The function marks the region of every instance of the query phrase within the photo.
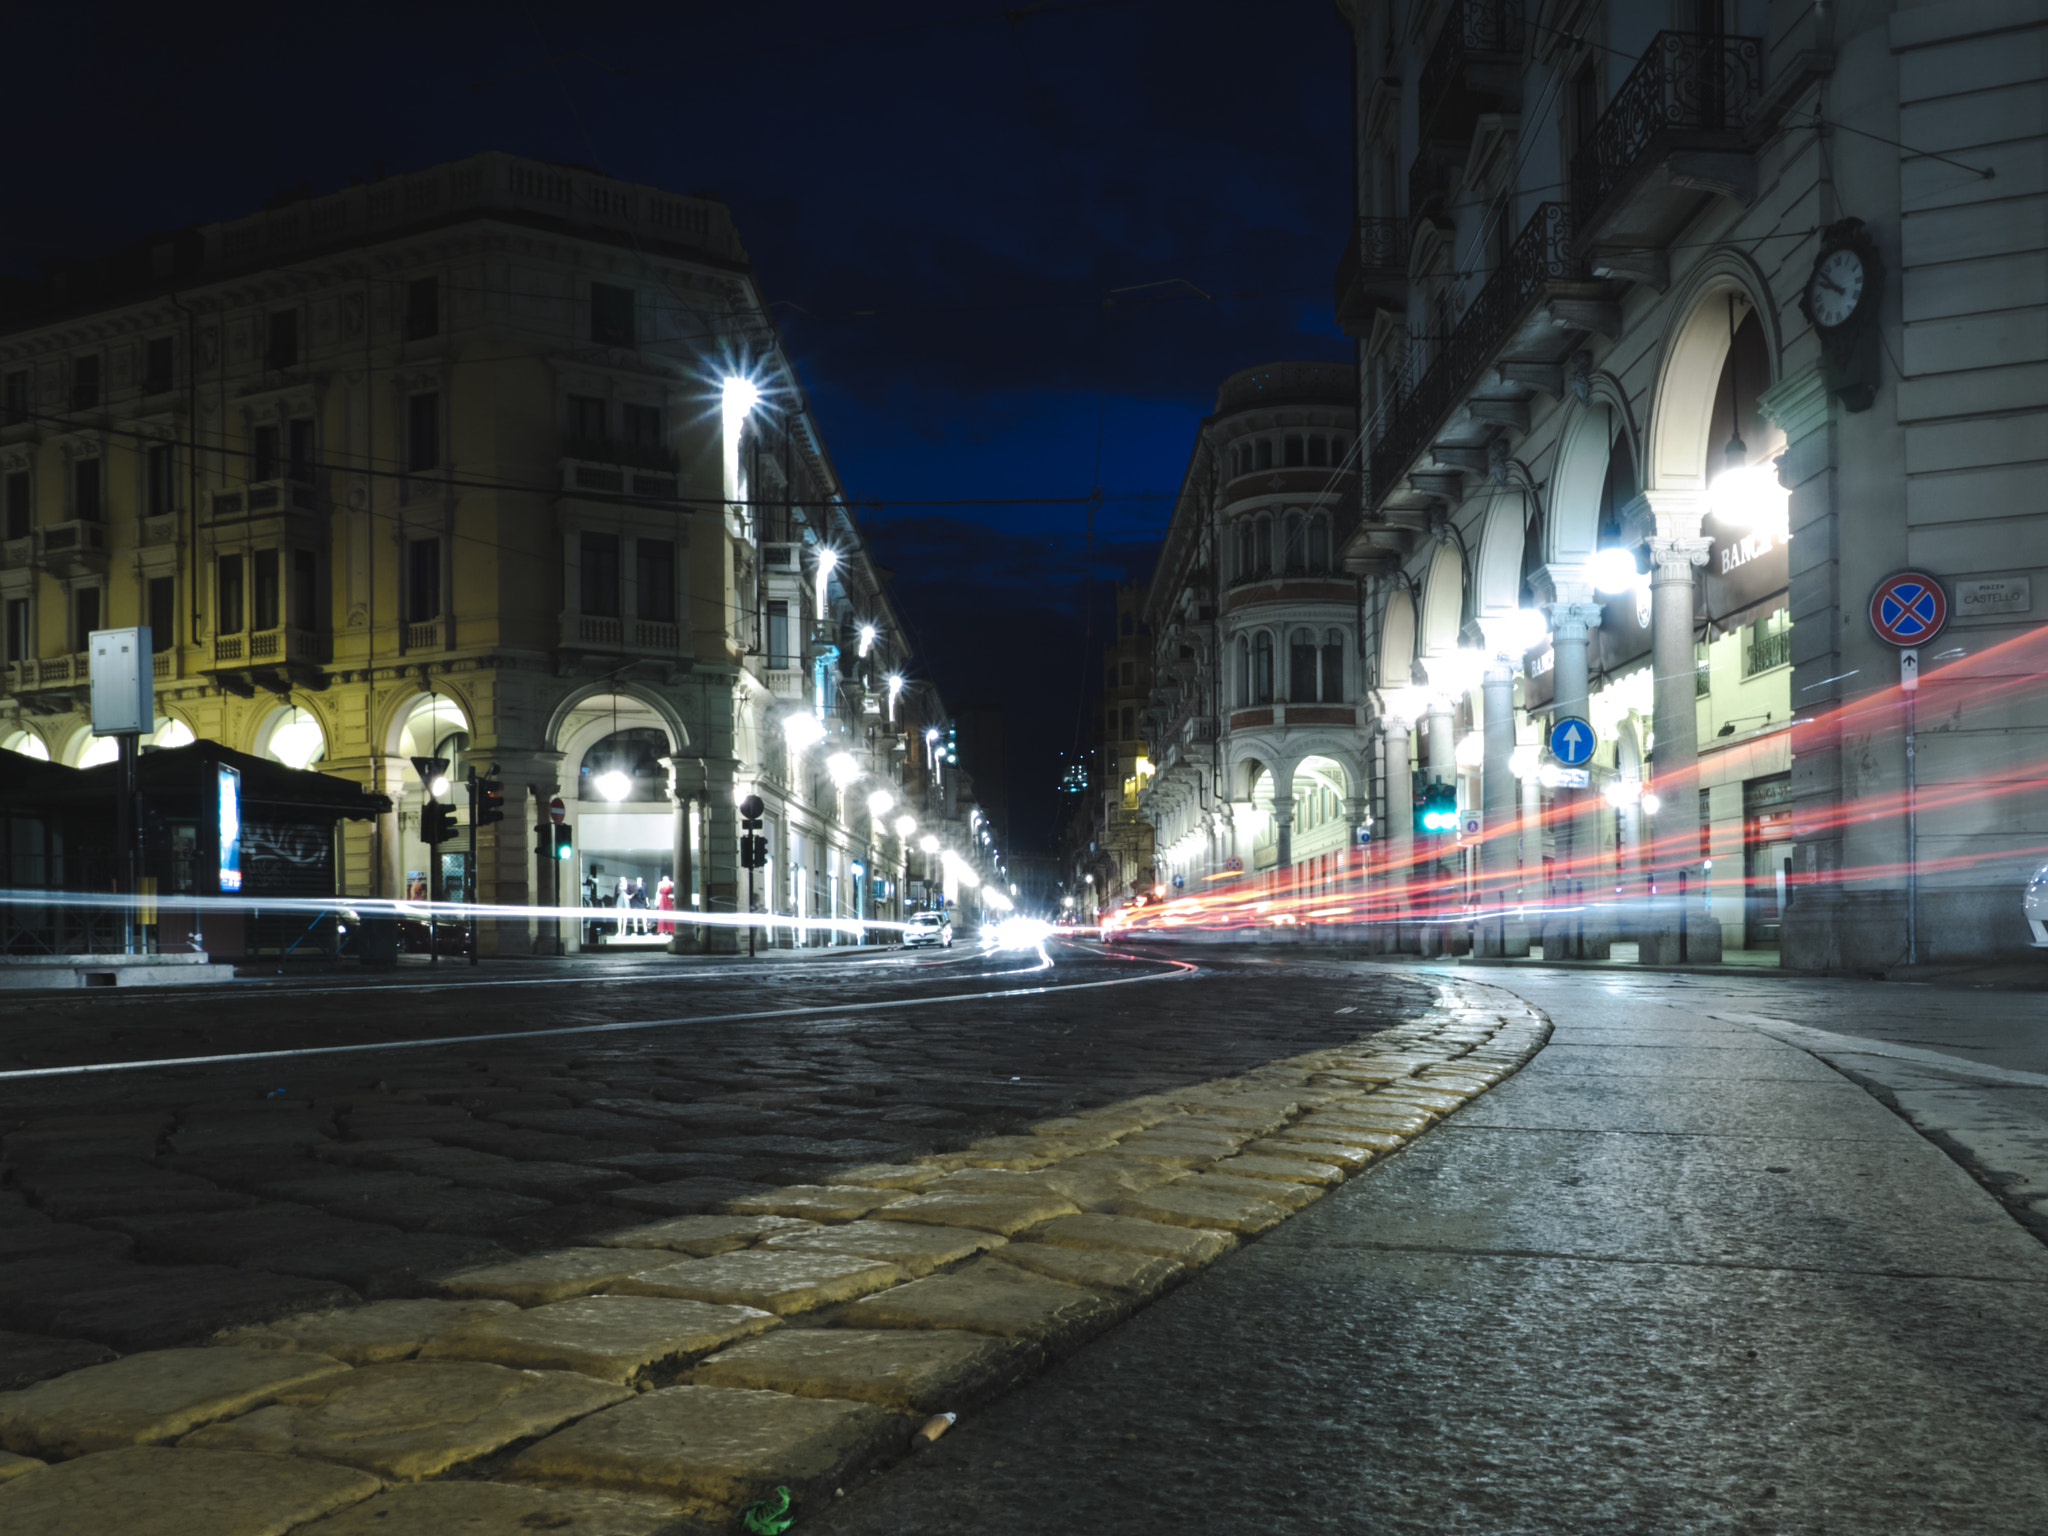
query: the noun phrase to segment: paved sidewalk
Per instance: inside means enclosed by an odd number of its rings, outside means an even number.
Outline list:
[[[1587,979],[1570,990],[1489,974],[1489,983],[1539,998],[1557,1026],[1551,1042],[1525,1069],[1402,1152],[1020,1392],[963,1423],[918,1462],[851,1494],[813,1529],[822,1536],[1032,1536],[1045,1531],[1616,1533],[1787,1532],[2039,1533],[2048,1501],[2048,1251],[1952,1161],[1861,1087],[1759,1028]]]

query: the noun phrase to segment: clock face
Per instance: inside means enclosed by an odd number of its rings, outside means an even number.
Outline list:
[[[1829,253],[1817,264],[1807,286],[1808,307],[1816,326],[1831,329],[1841,326],[1855,313],[1861,300],[1865,277],[1864,265],[1859,255],[1852,249],[1842,248]]]

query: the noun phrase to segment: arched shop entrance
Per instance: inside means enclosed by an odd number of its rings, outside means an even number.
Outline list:
[[[689,908],[689,896],[677,890],[678,809],[669,765],[681,745],[678,728],[648,701],[616,692],[583,699],[566,717],[557,737],[565,795],[572,802],[575,855],[562,891],[591,913],[582,924],[582,942],[587,946],[664,948],[673,932],[673,919],[664,919],[659,906],[664,881],[670,883],[672,907]]]
[[[405,710],[395,733],[394,754],[400,761],[398,807],[401,894],[413,899],[473,900],[475,886],[465,839],[454,839],[431,848],[421,837],[422,811],[429,801],[458,807],[458,821],[467,824],[467,810],[462,788],[469,765],[470,722],[461,705],[445,694],[418,695]],[[287,746],[303,746],[308,738],[294,711],[280,713],[276,724],[267,729],[266,755],[276,756],[278,729],[284,730]],[[446,761],[445,781],[422,782],[414,759]]]

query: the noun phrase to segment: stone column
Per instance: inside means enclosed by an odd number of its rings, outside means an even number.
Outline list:
[[[1290,768],[1289,782],[1285,790],[1280,787],[1276,773],[1272,805],[1276,837],[1276,874],[1283,884],[1291,882],[1290,872],[1292,863],[1291,839],[1292,797]]]
[[[1695,857],[1697,830],[1697,710],[1695,690],[1693,572],[1707,561],[1711,541],[1699,534],[1706,504],[1701,493],[1645,493],[1655,517],[1656,531],[1651,539],[1654,708],[1651,788],[1662,803],[1658,814],[1649,818],[1649,867],[1656,872],[1660,887],[1659,909],[1651,914],[1640,943],[1643,963],[1667,963],[1677,960],[1681,913],[1676,904],[1676,872]]]
[[[1383,951],[1397,953],[1402,944],[1401,925],[1405,923],[1409,881],[1414,857],[1413,790],[1410,756],[1411,720],[1391,713],[1378,718],[1384,744],[1386,815],[1383,896],[1374,913],[1384,935]]]
[[[1589,649],[1591,630],[1600,624],[1604,611],[1580,573],[1551,570],[1548,574],[1556,598],[1548,607],[1553,639],[1553,686],[1552,723],[1567,718],[1589,718]],[[1559,786],[1554,797],[1557,861],[1561,898],[1592,897],[1598,872],[1586,866],[1599,846],[1586,821],[1587,806],[1593,800],[1587,791]],[[1570,927],[1571,942],[1561,947],[1546,923],[1546,954],[1554,958],[1597,958],[1608,953],[1596,938],[1597,955],[1589,955],[1585,947],[1586,913],[1577,913],[1564,920]],[[1605,934],[1608,924],[1594,924],[1597,932]]]
[[[378,757],[371,760],[371,788],[389,797],[394,809],[377,817],[376,878],[370,895],[388,898],[402,898],[405,893],[403,818],[407,763],[400,757]]]
[[[479,902],[502,905],[538,905],[547,899],[553,870],[534,875],[536,824],[547,819],[547,802],[556,794],[562,753],[551,751],[529,751],[497,747],[490,752],[504,786],[505,820],[479,830],[477,884]],[[485,919],[478,924],[479,954],[516,955],[534,952],[533,935],[526,920]]]
[[[1514,831],[1517,785],[1509,763],[1514,748],[1513,689],[1517,658],[1497,651],[1487,657],[1481,680],[1483,747],[1481,795],[1481,835],[1478,844],[1481,915],[1474,937],[1474,953],[1488,956],[1527,954],[1526,930],[1518,918],[1510,928],[1505,910],[1518,872]]]
[[[1456,700],[1447,693],[1437,692],[1430,697],[1426,706],[1425,727],[1427,734],[1430,781],[1457,787],[1457,772],[1455,758],[1454,715]]]
[[[731,759],[705,758],[704,762],[706,785],[701,827],[705,910],[708,915],[741,913],[745,905],[746,873],[738,864],[738,811],[734,800],[735,764]],[[747,948],[743,930],[728,923],[705,925],[704,949],[711,953],[737,953]],[[776,872],[772,864],[755,878],[772,880]],[[787,858],[786,845],[776,843],[777,858]]]

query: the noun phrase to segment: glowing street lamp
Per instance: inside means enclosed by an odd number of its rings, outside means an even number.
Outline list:
[[[898,817],[893,825],[899,838],[906,840],[916,831],[917,824],[914,817],[905,814]]]
[[[596,776],[594,784],[601,796],[608,802],[617,803],[626,799],[632,791],[632,779],[616,767]]]
[[[782,725],[789,747],[793,752],[800,753],[824,738],[826,733],[823,724],[812,714],[802,711],[793,711],[783,717]]]
[[[1632,590],[1641,579],[1633,553],[1625,549],[1609,547],[1597,550],[1586,566],[1587,577],[1596,590],[1604,594],[1618,594]]]
[[[836,788],[844,790],[852,785],[860,776],[859,764],[850,753],[842,751],[828,755],[825,766]]]
[[[920,841],[919,847],[927,854],[936,854],[939,850],[940,844],[935,835],[927,834]]]
[[[888,718],[893,724],[896,714],[896,705],[905,685],[905,680],[901,675],[892,673],[885,678],[887,692]]]
[[[868,794],[867,803],[872,818],[880,819],[894,806],[894,797],[885,789],[878,789]]]
[[[859,638],[858,655],[864,659],[871,650],[878,635],[877,627],[872,623],[864,623],[859,626]]]
[[[725,498],[734,512],[744,515],[745,509],[738,505],[741,500],[740,469],[740,446],[745,420],[759,401],[759,389],[751,380],[740,376],[726,376],[721,391],[722,439]]]
[[[820,622],[824,622],[827,611],[827,588],[830,576],[836,567],[839,557],[837,551],[828,546],[823,546],[818,549],[815,579],[815,595],[814,610]]]

